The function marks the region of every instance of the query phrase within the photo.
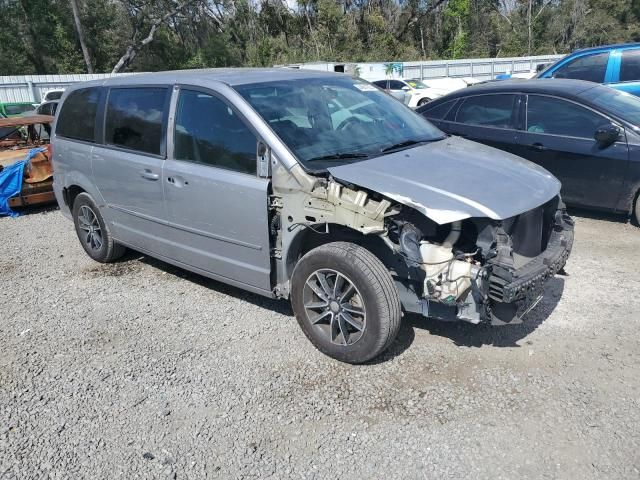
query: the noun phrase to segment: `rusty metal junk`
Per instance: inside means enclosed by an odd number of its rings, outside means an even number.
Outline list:
[[[9,199],[8,204],[10,208],[55,202],[53,191],[53,172],[51,160],[51,148],[49,144],[49,137],[54,117],[43,115],[28,116],[8,118],[0,118],[0,170],[23,160],[30,156],[31,158],[25,166],[22,187],[19,193]],[[28,155],[35,147],[41,147],[41,151]]]

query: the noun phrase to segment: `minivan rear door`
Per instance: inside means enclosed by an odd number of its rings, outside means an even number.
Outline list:
[[[166,121],[168,114],[170,88],[161,86],[155,87],[112,87],[108,93],[104,118],[104,145],[96,145],[93,151],[92,162],[94,181],[107,207],[102,210],[112,226],[115,238],[126,244],[151,253],[166,255],[166,249],[162,239],[166,229],[163,195],[162,166],[166,151]]]
[[[171,258],[223,281],[266,293],[271,291],[268,222],[268,179],[258,177],[256,170],[257,136],[236,109],[214,92],[193,87],[176,88],[172,108],[174,123],[170,144],[170,155],[164,165],[163,178],[168,223],[171,230]]]

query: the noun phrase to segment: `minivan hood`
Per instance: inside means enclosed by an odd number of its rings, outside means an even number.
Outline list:
[[[471,217],[486,217],[496,220],[506,219],[530,210],[548,201],[559,193],[561,185],[557,179],[542,167],[509,153],[458,137],[450,137],[441,140],[351,164],[327,168],[334,178],[372,190],[400,203],[415,208],[440,225]]]

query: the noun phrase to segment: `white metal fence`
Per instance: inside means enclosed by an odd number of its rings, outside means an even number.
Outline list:
[[[498,74],[510,73],[514,74],[534,71],[537,65],[556,61],[561,55],[538,56],[505,58],[486,58],[414,62],[370,63],[348,64],[353,67],[357,65],[360,76],[369,80],[383,78],[387,75],[390,65],[394,65],[394,77],[432,79],[451,77],[470,77],[485,80],[495,78]],[[127,74],[83,74],[47,75],[0,76],[0,102],[39,102],[47,91],[66,87],[77,82],[100,79],[117,75],[131,75]],[[305,68],[314,68],[334,71],[334,66],[343,65],[343,70],[345,64],[317,62],[313,64],[308,64]]]
[[[65,74],[63,75],[34,75],[12,76],[0,76],[0,102],[26,102],[37,103],[41,101],[45,93],[48,91],[67,87],[74,83],[105,78],[114,76],[114,74]],[[124,74],[115,74],[116,75],[131,75],[131,73]]]
[[[451,77],[469,77],[484,80],[494,79],[498,75],[507,73],[516,74],[534,71],[538,65],[555,62],[563,55],[548,55],[540,56],[501,58],[469,59],[421,62],[403,62],[403,77],[429,79]]]

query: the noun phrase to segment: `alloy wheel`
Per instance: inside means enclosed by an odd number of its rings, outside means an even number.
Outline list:
[[[332,343],[344,346],[352,345],[362,338],[366,325],[366,314],[361,295],[353,283],[344,275],[334,270],[328,269],[320,269],[312,273],[305,282],[303,293],[303,301],[306,314],[313,327],[319,329]]]
[[[78,217],[78,228],[84,232],[82,238],[87,245],[93,250],[101,250],[103,243],[103,238],[102,233],[98,219],[93,210],[87,205],[80,206]]]

